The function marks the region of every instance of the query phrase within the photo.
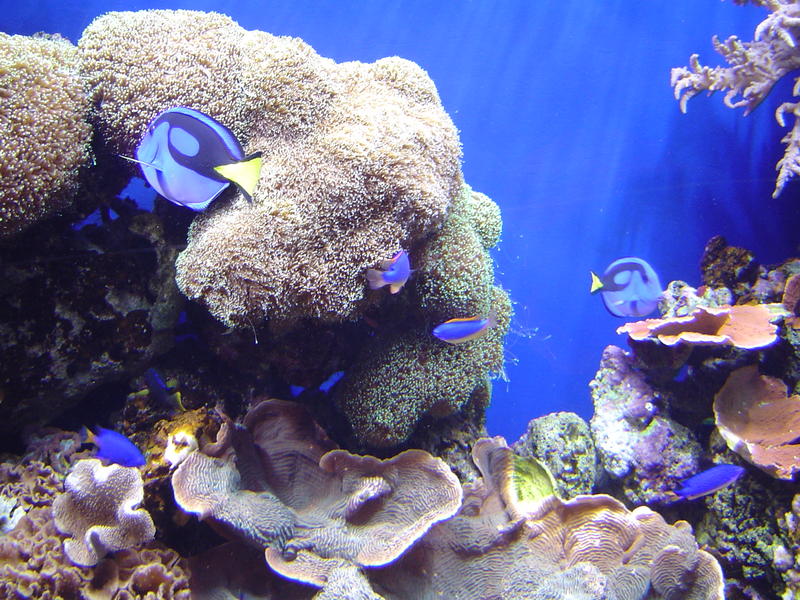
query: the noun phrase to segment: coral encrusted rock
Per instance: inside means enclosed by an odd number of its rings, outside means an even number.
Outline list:
[[[634,359],[618,347],[608,346],[603,352],[600,367],[590,385],[595,410],[590,425],[603,467],[610,476],[621,483],[625,496],[634,503],[667,503],[674,499],[672,492],[680,480],[687,478],[697,472],[701,449],[692,432],[669,416],[665,400],[647,381],[645,375],[635,367]]]
[[[0,32],[0,237],[18,232],[35,222],[69,207],[77,190],[80,170],[90,159],[90,143],[92,131],[87,119],[90,107],[78,69],[78,50],[66,40],[57,36],[11,36]]]
[[[266,320],[290,323],[307,316],[335,322],[355,318],[366,303],[365,272],[402,248],[411,249],[442,225],[451,202],[461,188],[460,146],[456,129],[443,109],[433,82],[418,65],[399,58],[385,58],[370,64],[351,62],[339,64],[318,55],[301,40],[245,30],[223,15],[188,11],[148,11],[132,13],[109,13],[94,20],[80,40],[82,68],[100,105],[98,126],[114,150],[129,154],[141,137],[148,122],[164,110],[179,105],[201,110],[222,122],[241,139],[247,152],[263,152],[262,174],[251,204],[240,195],[219,197],[210,210],[194,219],[187,246],[177,261],[177,282],[184,294],[203,303],[222,323],[244,327]]]
[[[571,412],[556,412],[530,420],[525,434],[513,445],[513,449],[519,456],[536,458],[546,464],[557,483],[559,495],[565,498],[570,498],[580,494],[590,494],[602,474],[602,470],[589,426],[580,416]]]

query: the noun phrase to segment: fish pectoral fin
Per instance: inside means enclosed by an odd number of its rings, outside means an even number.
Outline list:
[[[366,278],[371,289],[379,289],[387,284],[383,277],[383,272],[375,269],[368,269],[366,273]]]
[[[131,162],[146,166],[154,169],[159,171],[163,171],[163,169],[155,164],[139,160],[134,158],[119,154],[116,155],[121,158],[122,158]]]
[[[222,176],[237,185],[248,201],[252,201],[252,197],[259,180],[262,163],[261,153],[257,152],[241,161],[234,163],[216,166],[213,170]]]

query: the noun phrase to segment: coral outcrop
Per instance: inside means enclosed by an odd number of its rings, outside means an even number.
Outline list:
[[[514,452],[520,456],[537,458],[546,464],[557,483],[559,495],[567,499],[582,494],[591,494],[595,485],[602,476],[602,470],[589,426],[579,415],[569,412],[557,412],[533,419],[528,424],[527,431],[513,446]]]
[[[54,233],[36,228],[17,236],[18,245],[0,251],[0,277],[5,283],[0,290],[0,386],[7,400],[0,405],[0,431],[5,435],[19,435],[23,426],[45,422],[73,407],[99,386],[140,373],[144,365],[172,347],[175,342],[174,329],[184,300],[174,282],[174,262],[177,251],[170,241],[160,216],[138,210],[107,223]]]
[[[490,388],[489,374],[501,372],[504,360],[502,341],[510,321],[511,307],[507,293],[494,286],[492,303],[489,309],[495,313],[499,323],[485,337],[460,345],[451,345],[433,337],[428,328],[416,328],[406,332],[378,336],[366,343],[355,363],[346,373],[336,390],[335,401],[345,414],[359,439],[373,447],[389,447],[398,445],[411,435],[421,418],[428,414],[439,417],[450,415],[463,408],[474,395],[487,395]]]
[[[90,106],[78,68],[78,52],[74,46],[60,36],[11,36],[0,32],[0,174],[0,237],[18,233],[36,221],[64,210],[70,205],[77,190],[81,170],[89,161],[92,130],[88,122]]]
[[[671,81],[682,111],[686,112],[687,101],[701,92],[727,91],[723,101],[731,108],[744,108],[745,115],[756,108],[780,79],[800,67],[800,7],[792,0],[753,0],[753,4],[759,4],[769,9],[770,15],[756,27],[753,41],[743,42],[735,35],[722,42],[714,35],[713,42],[714,48],[728,63],[729,67],[707,67],[700,63],[698,54],[691,55],[688,67],[672,68]],[[800,102],[790,101],[780,105],[776,112],[776,119],[781,126],[785,126],[785,116],[787,112],[795,116],[794,126],[782,140],[786,147],[784,157],[777,163],[778,175],[773,198],[780,194],[788,180],[800,173],[800,106]],[[793,96],[800,96],[800,77],[793,88]]]
[[[493,264],[489,251],[496,246],[500,238],[502,223],[499,207],[488,197],[464,185],[455,199],[443,227],[423,246],[417,257],[418,268],[414,275],[414,290],[415,303],[431,322],[437,323],[456,317],[469,317],[479,315],[488,315],[492,307],[494,277]]]
[[[369,64],[336,62],[320,57],[300,40],[244,30],[223,15],[185,11],[147,11],[138,13],[110,13],[96,19],[81,37],[82,69],[100,103],[100,129],[112,147],[128,153],[139,140],[148,122],[163,110],[179,104],[204,111],[228,126],[243,140],[247,151],[263,151],[262,175],[252,205],[242,198],[218,200],[214,209],[198,217],[191,227],[188,246],[177,261],[177,283],[186,295],[205,304],[215,317],[227,324],[246,327],[264,320],[289,323],[308,316],[334,322],[354,318],[366,302],[365,271],[401,248],[412,249],[441,225],[461,185],[460,148],[456,129],[442,108],[433,83],[417,65],[395,57]]]
[[[621,485],[623,493],[631,502],[665,504],[675,499],[672,493],[679,481],[697,473],[701,449],[691,431],[670,417],[665,399],[647,381],[644,373],[636,368],[633,358],[618,347],[608,346],[603,352],[599,370],[590,384],[594,413],[590,423],[599,456],[605,471]]]
[[[485,196],[464,186],[456,199],[444,225],[425,245],[419,254],[420,268],[415,274],[408,316],[393,314],[372,339],[366,342],[336,390],[335,399],[360,441],[371,447],[392,447],[404,442],[425,415],[441,417],[458,413],[474,396],[490,396],[489,375],[503,372],[503,340],[511,319],[512,307],[507,293],[493,284],[492,260],[488,252],[498,241],[502,224],[497,206]],[[459,345],[448,344],[431,336],[431,327],[451,318],[485,316],[493,314],[497,323],[483,338]]]
[[[139,546],[154,539],[155,529],[152,519],[145,509],[139,508],[144,496],[143,480],[138,469],[114,465],[104,466],[98,459],[84,459],[77,463],[64,481],[64,492],[53,501],[53,517],[58,530],[69,537],[64,543],[64,551],[71,561],[80,566],[94,566],[108,553]]]
[[[786,543],[775,517],[781,514],[789,504],[791,496],[784,490],[772,486],[773,480],[758,473],[753,469],[748,469],[748,473],[734,484],[704,498],[705,510],[695,529],[698,542],[714,550],[715,556],[720,560],[728,577],[743,577],[745,581],[752,582],[760,578],[761,582],[776,584],[777,572],[772,565],[775,548]],[[737,460],[715,432],[710,445],[712,454],[716,454],[716,458],[731,462]]]

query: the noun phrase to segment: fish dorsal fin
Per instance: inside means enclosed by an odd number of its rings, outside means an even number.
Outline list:
[[[221,165],[214,167],[214,171],[218,173],[235,184],[244,194],[248,201],[252,201],[252,196],[259,180],[262,162],[261,153],[257,152],[241,161],[229,164]]]
[[[475,316],[476,317],[472,317],[454,318],[447,321],[445,322],[447,323],[456,323],[475,322],[481,320],[481,317]]]

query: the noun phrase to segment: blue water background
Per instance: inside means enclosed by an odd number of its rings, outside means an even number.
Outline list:
[[[709,236],[723,233],[730,243],[751,248],[763,263],[773,263],[796,253],[800,223],[798,186],[792,184],[777,201],[771,198],[783,132],[774,121],[774,108],[790,96],[791,82],[783,82],[750,117],[724,107],[721,96],[691,100],[688,115],[681,115],[669,84],[669,68],[686,64],[690,54],[698,51],[704,64],[721,64],[710,43],[713,34],[751,39],[754,27],[767,14],[764,9],[711,0],[498,1],[335,1],[287,0],[264,2],[54,2],[8,3],[0,13],[0,29],[9,33],[60,32],[75,42],[94,16],[106,11],[151,8],[189,8],[227,13],[245,28],[301,37],[322,55],[341,61],[369,61],[396,54],[421,64],[435,81],[443,103],[462,134],[465,181],[500,204],[505,222],[503,240],[495,253],[497,279],[515,299],[517,313],[507,347],[507,382],[497,381],[488,417],[489,432],[516,439],[529,419],[555,410],[573,410],[587,418],[592,414],[588,387],[605,344],[625,344],[613,331],[622,322],[606,313],[599,299],[588,295],[590,269],[600,270],[617,257],[636,254],[652,262],[665,283],[676,278],[699,284],[698,260]]]

